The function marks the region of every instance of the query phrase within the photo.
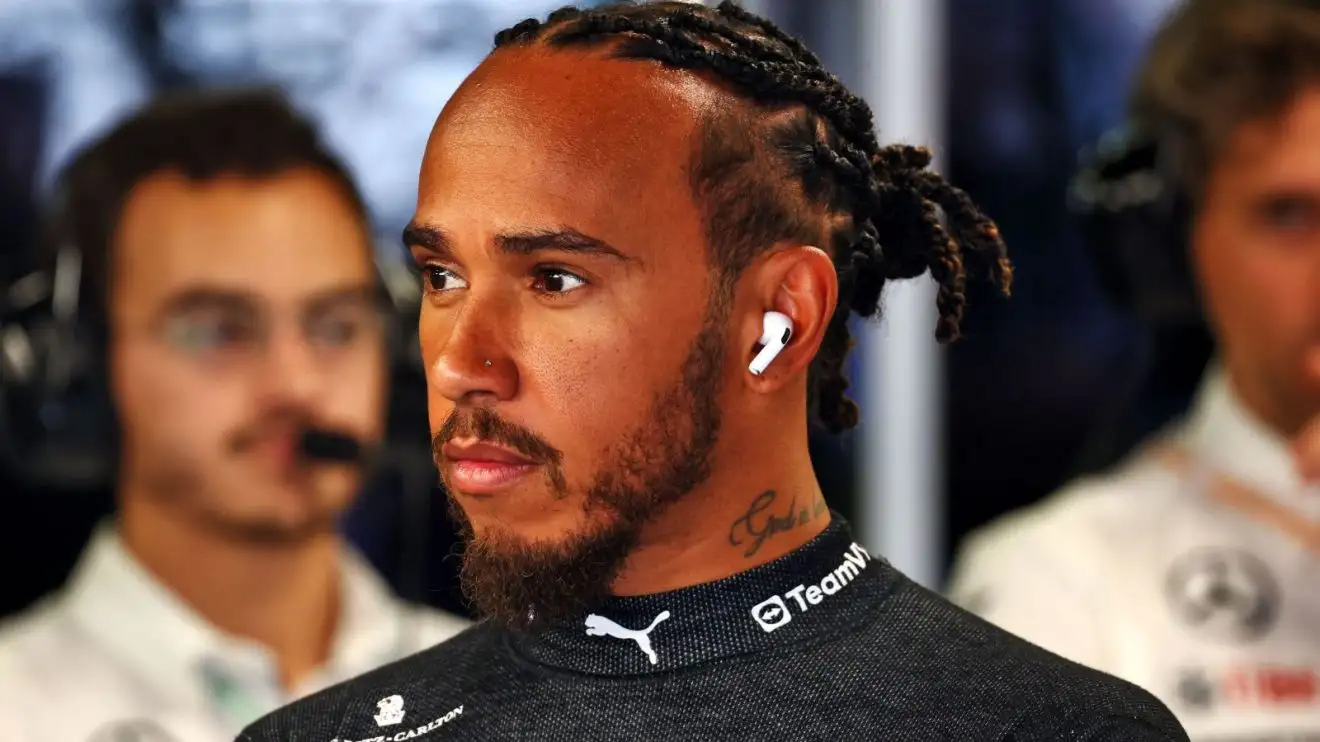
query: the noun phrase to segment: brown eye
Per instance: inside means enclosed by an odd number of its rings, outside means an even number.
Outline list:
[[[423,289],[425,293],[437,293],[466,287],[466,282],[456,274],[449,270],[435,265],[428,265],[423,267],[422,272]]]
[[[539,291],[550,294],[566,294],[586,284],[586,280],[570,272],[560,269],[551,268],[538,271],[534,287]]]

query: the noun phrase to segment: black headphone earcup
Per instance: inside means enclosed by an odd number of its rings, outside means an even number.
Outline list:
[[[49,210],[44,214],[37,245],[27,258],[35,269],[7,286],[0,298],[0,463],[20,480],[38,487],[73,490],[102,489],[112,485],[117,470],[118,430],[105,373],[106,361],[100,311],[84,311],[89,298],[83,275],[84,256],[78,246],[70,202],[72,173],[66,173],[59,179]]]
[[[39,318],[26,326],[10,322],[1,330],[9,345],[0,372],[0,463],[22,481],[35,486],[66,490],[82,490],[104,488],[113,482],[117,458],[117,427],[104,375],[97,370],[104,357],[84,341],[52,330],[48,323]]]
[[[1202,309],[1191,258],[1192,203],[1174,175],[1168,152],[1161,152],[1156,140],[1130,127],[1110,135],[1087,159],[1070,188],[1070,207],[1080,225],[1082,245],[1095,270],[1102,291],[1113,306],[1138,321],[1120,365],[1115,367],[1111,401],[1106,402],[1071,468],[1071,477],[1105,470],[1130,452],[1133,447],[1184,411],[1214,345]]]
[[[1187,197],[1169,175],[1157,142],[1136,129],[1128,128],[1109,134],[1093,152],[1085,154],[1083,166],[1070,185],[1069,206],[1079,223],[1084,250],[1093,264],[1101,288],[1113,304],[1155,327],[1197,326],[1203,323],[1199,297],[1189,256],[1192,211]]]

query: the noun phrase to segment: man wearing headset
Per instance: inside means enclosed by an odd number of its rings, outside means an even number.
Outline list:
[[[462,629],[462,619],[406,606],[336,534],[336,522],[360,484],[357,465],[310,463],[299,451],[304,430],[327,429],[370,446],[382,436],[386,380],[385,331],[366,213],[350,177],[306,122],[273,93],[243,92],[161,100],[123,122],[79,154],[61,177],[62,202],[47,237],[62,255],[75,248],[80,256],[85,328],[99,335],[119,430],[118,518],[96,534],[64,591],[0,629],[0,740],[227,740],[258,716],[298,696],[431,645]]]
[[[1320,590],[1320,209],[1320,5],[1302,0],[1191,0],[1166,22],[1149,53],[1134,96],[1135,118],[1158,140],[1166,178],[1189,197],[1189,256],[1204,313],[1217,340],[1217,358],[1206,375],[1190,413],[1110,471],[1070,485],[1047,501],[971,536],[963,548],[949,590],[954,598],[1001,626],[1062,655],[1135,682],[1168,702],[1195,739],[1320,739]]]
[[[808,415],[837,431],[855,425],[858,409],[844,396],[850,313],[874,317],[885,282],[932,272],[940,285],[940,337],[956,334],[965,275],[987,275],[1006,289],[1008,266],[996,229],[963,194],[929,171],[925,150],[877,144],[869,111],[796,40],[731,3],[657,2],[584,11],[568,8],[497,34],[496,49],[463,84],[438,118],[422,165],[417,210],[404,238],[421,269],[425,295],[419,320],[436,460],[465,533],[464,586],[487,620],[447,643],[294,704],[247,729],[243,740],[957,739],[1183,740],[1167,709],[1126,683],[1061,660],[972,617],[917,586],[855,541],[846,523],[825,504],[808,456]]]

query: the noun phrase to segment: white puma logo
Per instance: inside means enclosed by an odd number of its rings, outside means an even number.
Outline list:
[[[587,636],[607,636],[634,641],[647,656],[652,665],[658,664],[658,657],[651,644],[649,635],[659,623],[671,617],[670,611],[665,610],[658,615],[645,630],[632,630],[621,626],[608,618],[593,614],[588,615],[585,620]]]

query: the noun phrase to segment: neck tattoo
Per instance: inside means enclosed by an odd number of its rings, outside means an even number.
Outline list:
[[[748,559],[758,553],[767,540],[776,535],[797,529],[812,522],[829,511],[823,497],[817,496],[815,500],[799,504],[795,495],[788,499],[786,507],[775,507],[781,501],[776,490],[767,490],[754,499],[745,513],[731,524],[728,538],[731,545],[744,547],[743,556]],[[770,511],[778,511],[784,514],[779,516]]]

